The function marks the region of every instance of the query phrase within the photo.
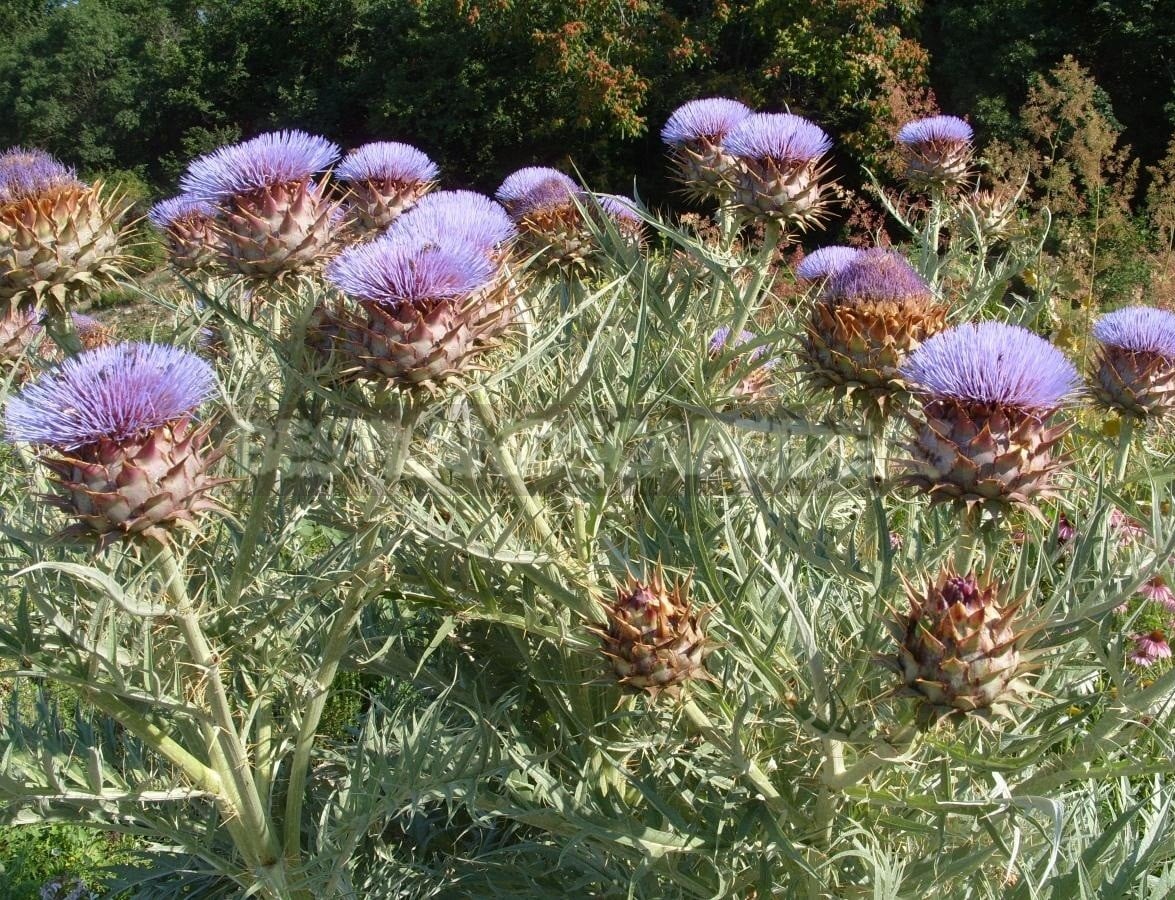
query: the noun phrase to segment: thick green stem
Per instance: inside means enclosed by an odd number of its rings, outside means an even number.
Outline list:
[[[219,751],[228,770],[220,773],[222,778],[231,782],[240,804],[241,820],[249,846],[245,855],[256,860],[263,867],[273,865],[280,857],[278,843],[271,823],[262,803],[220,674],[220,657],[211,647],[200,625],[198,616],[189,599],[183,574],[170,547],[162,545],[155,561],[174,609],[170,615],[183,635],[191,661],[200,673],[199,683],[209,697],[215,726],[209,753]]]
[[[731,339],[729,346],[733,349],[737,343],[738,337],[745,328],[754,310],[770,269],[770,264],[782,235],[782,226],[776,220],[770,220],[766,223],[763,243],[754,261],[754,272],[746,290],[739,297],[735,317],[730,331]]]
[[[495,419],[489,399],[483,386],[476,384],[469,395],[475,411],[489,437],[491,451],[496,465],[523,511],[533,525],[544,547],[557,558],[566,555],[554,530],[549,523],[542,507],[529,491],[519,470],[514,456],[506,446],[504,439],[499,436]]]
[[[1119,485],[1124,481],[1134,432],[1134,418],[1130,416],[1123,416],[1120,420],[1119,440],[1114,465],[1114,476],[1115,484]]]
[[[276,483],[277,475],[289,430],[290,420],[301,392],[294,377],[288,375],[278,408],[273,432],[266,449],[256,481],[253,486],[252,503],[244,529],[237,559],[227,591],[224,602],[227,607],[235,606],[243,591],[246,582],[254,573],[253,558],[263,533],[270,496]]]
[[[283,841],[286,864],[292,871],[300,864],[302,817],[310,761],[320,722],[342,659],[350,643],[351,634],[373,589],[365,577],[371,564],[379,556],[375,553],[380,531],[374,527],[369,529],[360,542],[352,586],[329,631],[318,668],[309,683],[313,694],[302,716],[296,738],[286,795]],[[420,411],[420,407],[413,407],[402,414],[388,463],[386,486],[390,488],[400,480],[409,455],[415,427]]]
[[[762,796],[773,813],[782,817],[790,814],[786,800],[781,796],[768,777],[753,761],[745,759],[725,734],[719,730],[694,700],[688,700],[682,704],[682,710],[686,717],[702,736],[729,756],[739,769],[748,786]]]

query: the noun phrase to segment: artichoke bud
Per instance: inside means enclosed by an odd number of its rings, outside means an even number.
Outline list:
[[[1006,711],[1007,704],[1017,700],[1027,689],[1022,679],[1026,662],[1020,647],[1025,632],[1016,630],[1014,621],[1019,604],[999,605],[994,586],[981,584],[973,574],[961,575],[948,570],[921,592],[907,586],[909,613],[896,615],[887,625],[898,645],[897,655],[887,663],[899,673],[907,690],[940,712]]]
[[[689,679],[711,679],[704,667],[704,659],[709,650],[703,629],[706,612],[693,612],[688,597],[688,581],[670,589],[666,587],[662,573],[656,572],[647,584],[630,578],[624,586],[617,586],[615,600],[611,603],[604,602],[607,620],[603,627],[594,629],[602,639],[602,651],[610,662],[614,674],[622,685],[648,692],[653,698],[663,691],[675,696]]]

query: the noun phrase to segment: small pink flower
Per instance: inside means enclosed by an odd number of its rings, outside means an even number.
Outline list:
[[[889,531],[889,544],[891,552],[897,552],[901,550],[904,545],[904,538],[902,534],[896,531]]]
[[[1134,648],[1128,656],[1128,660],[1138,666],[1148,667],[1159,660],[1169,658],[1173,655],[1163,630],[1157,629],[1151,632],[1135,634],[1132,639],[1136,642]]]
[[[1119,509],[1115,508],[1111,514],[1110,521],[1111,530],[1117,534],[1119,546],[1131,545],[1147,534],[1146,529],[1140,521],[1125,514]]]
[[[1155,576],[1139,588],[1138,594],[1148,600],[1162,604],[1169,610],[1175,612],[1175,593],[1162,576]]]
[[[1057,525],[1057,540],[1059,545],[1063,545],[1068,543],[1077,537],[1077,531],[1064,512],[1060,512]]]

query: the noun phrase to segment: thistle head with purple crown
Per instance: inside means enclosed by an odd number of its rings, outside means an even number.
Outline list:
[[[723,148],[723,140],[738,123],[752,115],[752,110],[741,102],[727,98],[715,97],[692,100],[678,107],[670,116],[661,132],[662,142],[668,147],[676,178],[686,195],[698,201],[725,200],[731,195],[736,162]]]
[[[52,315],[63,318],[66,308],[102,286],[120,279],[125,258],[119,246],[130,205],[117,191],[107,191],[100,181],[90,185],[80,180],[74,170],[42,150],[14,147],[0,154],[0,303],[45,309]]]
[[[166,542],[169,530],[178,525],[193,525],[200,514],[217,506],[206,494],[220,482],[207,471],[220,454],[204,452],[210,425],[195,423],[196,410],[216,393],[216,378],[210,366],[196,355],[176,347],[146,343],[121,343],[99,347],[71,357],[27,385],[9,400],[3,421],[6,441],[31,445],[54,477],[53,503],[75,520],[74,533],[97,536],[103,544],[125,537],[143,536]]]
[[[219,263],[231,273],[262,279],[278,279],[315,263],[327,252],[337,217],[338,204],[328,198],[323,183],[314,178],[333,164],[341,152],[334,142],[296,130],[267,133],[237,144],[226,146],[193,161],[179,182],[183,192],[194,201],[207,203],[216,209],[215,221],[219,239]]]
[[[1099,344],[1090,385],[1093,396],[1099,403],[1123,416],[1137,420],[1157,420],[1169,416],[1175,409],[1175,313],[1159,308],[1137,306],[1120,309],[1102,316],[1094,325],[1093,334]]]
[[[904,152],[906,159],[905,179],[916,190],[935,192],[953,191],[968,182],[974,152],[972,127],[956,116],[939,115],[915,120],[903,125],[897,134],[897,142]]]
[[[744,220],[762,220],[778,222],[787,230],[804,231],[820,225],[828,217],[830,204],[827,155],[832,149],[831,139],[819,126],[805,118],[789,113],[755,113],[743,119],[731,129],[722,142],[722,149],[735,160],[730,201],[733,210]]]
[[[908,417],[914,435],[906,446],[909,456],[903,481],[928,494],[933,501],[956,501],[968,506],[1022,504],[1035,511],[1030,502],[1055,493],[1055,477],[1065,464],[1055,451],[1068,426],[1050,424],[1055,413],[1073,397],[1081,384],[1076,369],[1060,350],[1027,329],[997,321],[959,325],[931,338],[914,351],[902,367],[902,374],[920,402],[920,410]]]
[[[900,369],[910,352],[945,326],[946,307],[938,301],[930,286],[897,251],[879,248],[843,253],[849,248],[828,248],[824,257],[818,250],[802,262],[800,268],[813,276],[824,276],[822,290],[812,306],[802,345],[801,359],[812,387],[849,397],[875,422],[883,419],[904,395],[905,385]]]
[[[402,142],[382,141],[364,145],[350,152],[334,170],[334,177],[348,187],[347,207],[351,228],[360,235],[381,232],[435,187],[439,172],[437,165],[421,150]]]

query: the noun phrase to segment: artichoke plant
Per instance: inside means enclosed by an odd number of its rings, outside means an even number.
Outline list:
[[[124,536],[144,535],[164,541],[171,526],[190,523],[201,513],[216,506],[205,494],[220,482],[207,471],[219,454],[204,452],[210,426],[197,424],[193,417],[198,406],[215,392],[216,380],[210,365],[194,355],[173,347],[143,343],[124,343],[97,348],[65,360],[59,367],[25,386],[7,405],[4,430],[9,441],[31,444],[41,451],[40,462],[54,474],[55,504],[78,522],[78,531],[96,534],[105,542]]]
[[[344,373],[410,387],[431,387],[453,375],[469,372],[471,356],[479,350],[480,326],[492,318],[487,309],[501,310],[507,304],[492,296],[494,290],[506,291],[510,286],[494,282],[498,271],[485,248],[452,239],[389,235],[344,251],[326,267],[326,276],[349,300],[330,315],[336,334],[334,345]]]
[[[904,481],[929,494],[932,500],[957,500],[971,507],[987,504],[1023,504],[1054,493],[1054,477],[1064,464],[1055,449],[1068,427],[1049,423],[1056,411],[1077,389],[1079,382],[1075,368],[1059,350],[1027,329],[998,322],[959,325],[930,339],[911,354],[901,371],[919,398],[921,410],[908,416],[914,436],[906,448],[909,453]]]
[[[871,413],[884,414],[906,387],[899,370],[910,352],[945,326],[946,307],[937,301],[929,285],[898,253],[888,250],[874,249],[857,253],[832,271],[812,308],[803,341],[803,364],[813,387],[851,396]]]
[[[1175,314],[1166,310],[1148,307],[1128,307],[1105,315],[1094,324],[1093,333],[1099,344],[1095,370],[1090,383],[1093,394],[1100,403],[1126,417],[1145,420],[1168,417],[1175,408]]]
[[[987,710],[1006,713],[1010,703],[1022,698],[1026,688],[1024,679],[1025,659],[1020,648],[1025,633],[1015,625],[1019,603],[1001,605],[994,585],[980,583],[974,574],[961,575],[948,569],[922,591],[909,590],[909,611],[888,623],[899,649],[892,662],[907,689],[939,712],[961,711],[966,713]]]
[[[788,113],[780,114],[756,113],[743,119],[733,126],[722,142],[723,151],[735,159],[736,164],[731,175],[732,189],[731,204],[738,215],[746,219],[764,219],[776,221],[789,228],[804,231],[819,225],[828,216],[830,183],[827,178],[829,168],[824,159],[832,147],[831,140],[821,128],[807,119]]]
[[[325,170],[338,158],[340,150],[333,142],[299,131],[283,131],[263,134],[242,143],[222,147],[191,162],[180,182],[181,189],[194,200],[206,202],[217,209],[215,222],[220,264],[233,274],[263,278],[278,278],[316,263],[327,250],[335,224],[338,204],[327,196],[324,183],[314,181],[314,174]]]
[[[687,195],[699,200],[727,200],[733,188],[736,159],[723,149],[723,141],[734,126],[751,115],[753,111],[741,102],[725,98],[718,97],[692,100],[675,109],[661,131],[661,139],[669,148],[677,179]]]
[[[184,194],[161,201],[154,205],[148,214],[148,220],[157,228],[164,238],[171,264],[178,270],[185,272],[207,268],[218,256],[218,227],[216,223],[217,210],[211,203]]]
[[[674,696],[688,680],[709,678],[703,665],[708,648],[703,628],[706,614],[694,611],[690,605],[688,581],[667,588],[663,574],[658,571],[646,583],[630,577],[626,584],[617,587],[614,602],[605,605],[607,621],[598,631],[602,639],[602,651],[611,663],[614,674],[623,686],[646,692],[654,698],[663,692]]]
[[[948,191],[958,188],[968,180],[973,153],[973,131],[967,123],[958,117],[941,115],[917,120],[904,124],[897,134],[897,141],[906,154],[906,180],[915,190]]]
[[[348,197],[345,211],[351,229],[361,236],[382,231],[404,212],[409,209],[432,189],[439,174],[439,169],[429,157],[417,148],[398,142],[373,142],[349,152],[334,171],[334,177],[348,187]]]
[[[38,306],[49,304],[53,313],[59,313],[77,296],[120,277],[123,258],[119,245],[121,224],[131,205],[116,193],[106,190],[100,182],[90,185],[80,181],[74,171],[43,151],[13,148],[0,155],[0,302]]]

